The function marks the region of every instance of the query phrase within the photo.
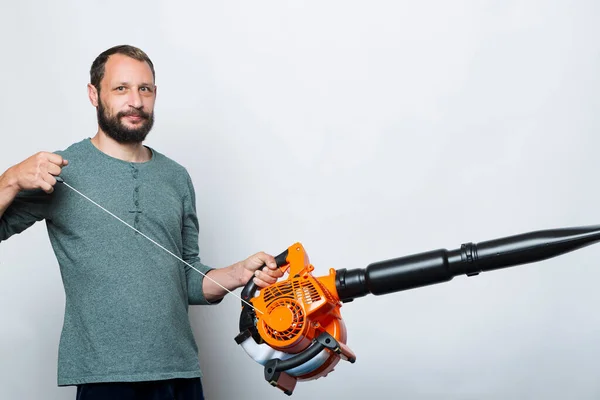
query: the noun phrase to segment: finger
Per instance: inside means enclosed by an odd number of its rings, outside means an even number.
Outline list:
[[[42,190],[47,193],[50,194],[54,191],[54,186],[49,183],[43,180],[42,180],[39,185]]]
[[[47,165],[47,172],[52,175],[57,176],[62,172],[62,168],[55,164],[51,163],[50,163],[48,164]]]
[[[260,288],[264,288],[269,286],[273,283],[269,283],[262,280],[256,277],[254,279],[253,277],[253,282]]]
[[[67,165],[63,163],[65,161],[62,156],[59,155],[54,153],[44,153],[44,154],[49,162],[58,166]]]
[[[274,270],[268,268],[262,270],[263,273],[275,278],[283,277],[284,273],[280,268],[278,268]]]
[[[269,268],[273,270],[278,268],[274,257],[264,252],[261,252],[256,254],[257,258],[261,261],[261,264],[265,265]]]
[[[43,170],[46,170],[49,174],[56,175],[60,175],[62,168],[57,165],[50,162],[48,162],[44,164],[39,167]]]
[[[265,272],[261,271],[256,271],[254,275],[258,279],[269,284],[273,284],[273,283],[277,282],[277,277],[272,276],[269,274]]]
[[[42,181],[46,183],[53,187],[54,186],[55,186],[57,182],[54,176],[46,173],[42,175]]]

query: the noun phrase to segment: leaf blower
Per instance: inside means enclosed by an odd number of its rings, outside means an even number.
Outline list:
[[[340,312],[341,305],[368,294],[381,295],[449,281],[457,275],[475,276],[482,272],[540,261],[558,256],[600,241],[600,225],[536,231],[478,243],[465,243],[455,250],[440,249],[374,263],[362,269],[330,269],[327,276],[315,277],[311,274],[314,269],[304,248],[300,243],[295,243],[276,257],[277,264],[289,276],[259,291],[251,278],[242,290],[242,306],[239,324],[240,332],[234,339],[255,361],[264,366],[264,377],[268,383],[291,395],[298,381],[309,381],[328,375],[341,359],[354,364],[356,357],[347,345],[347,331]]]

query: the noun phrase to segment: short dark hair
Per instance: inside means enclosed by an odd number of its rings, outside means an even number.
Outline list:
[[[90,71],[90,83],[100,92],[100,83],[103,78],[105,71],[105,65],[109,57],[114,54],[121,54],[139,61],[143,61],[147,62],[151,69],[155,81],[155,72],[153,63],[145,52],[138,48],[130,45],[119,45],[108,49],[101,53],[93,62]]]

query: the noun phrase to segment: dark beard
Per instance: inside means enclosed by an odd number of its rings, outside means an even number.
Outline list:
[[[154,121],[154,113],[147,113],[141,110],[136,109],[132,109],[127,112],[122,111],[113,116],[108,115],[100,99],[97,109],[97,117],[99,126],[103,132],[116,141],[122,144],[139,143],[143,142],[152,128]],[[121,118],[126,116],[139,116],[144,120],[140,126],[136,128],[129,128],[121,122]]]

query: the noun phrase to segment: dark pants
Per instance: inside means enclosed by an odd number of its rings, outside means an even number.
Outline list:
[[[136,382],[98,383],[79,385],[77,388],[77,395],[76,400],[204,400],[202,386],[200,377],[191,379],[176,379],[159,381],[143,382]]]

